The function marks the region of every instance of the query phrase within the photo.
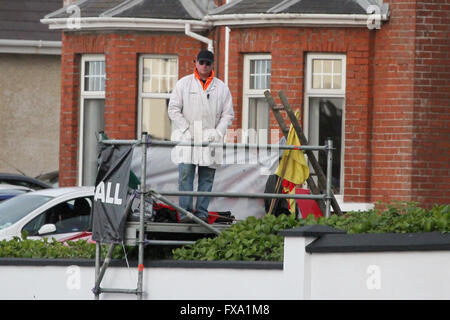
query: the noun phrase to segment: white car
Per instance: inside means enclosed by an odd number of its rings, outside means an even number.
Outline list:
[[[15,237],[21,237],[23,231],[26,231],[29,239],[37,239],[45,237],[54,238],[57,240],[65,239],[76,236],[81,233],[92,232],[92,216],[91,212],[93,201],[94,191],[94,187],[66,187],[64,188],[57,188],[45,189],[20,195],[0,203],[0,240],[4,239],[9,240]]]

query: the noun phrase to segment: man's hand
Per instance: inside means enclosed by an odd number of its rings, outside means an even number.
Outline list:
[[[216,129],[207,129],[207,141],[211,143],[212,142],[217,142],[221,141],[221,136]]]

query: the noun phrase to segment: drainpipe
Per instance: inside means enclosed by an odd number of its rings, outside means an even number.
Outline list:
[[[229,44],[230,28],[227,26],[225,26],[225,47],[224,70],[224,82],[227,86],[228,84],[229,70]],[[229,0],[225,0],[225,4],[228,4]]]
[[[207,44],[208,46],[208,50],[214,53],[213,42],[214,41],[210,39],[195,33],[191,31],[191,25],[187,23],[185,25],[185,33],[186,35],[196,39]]]

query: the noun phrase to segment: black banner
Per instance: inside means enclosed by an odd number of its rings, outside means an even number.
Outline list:
[[[92,240],[104,243],[121,243],[123,239],[125,220],[126,222],[125,210],[127,203],[128,186],[130,174],[130,167],[132,158],[133,150],[132,146],[126,145],[104,145],[99,156],[99,166],[95,186],[95,191],[93,207],[93,229]]]

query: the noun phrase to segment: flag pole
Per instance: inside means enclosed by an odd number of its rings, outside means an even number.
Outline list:
[[[278,199],[272,198],[268,214],[272,214],[272,212],[274,208],[275,202]],[[277,175],[277,181],[274,193],[277,193],[277,191],[280,186],[282,179],[281,177]],[[287,166],[285,162],[284,165],[282,169],[282,174],[280,175],[284,176]],[[288,159],[290,155],[290,150],[288,150],[288,153],[286,158]],[[287,162],[287,161],[288,160],[284,161]]]

